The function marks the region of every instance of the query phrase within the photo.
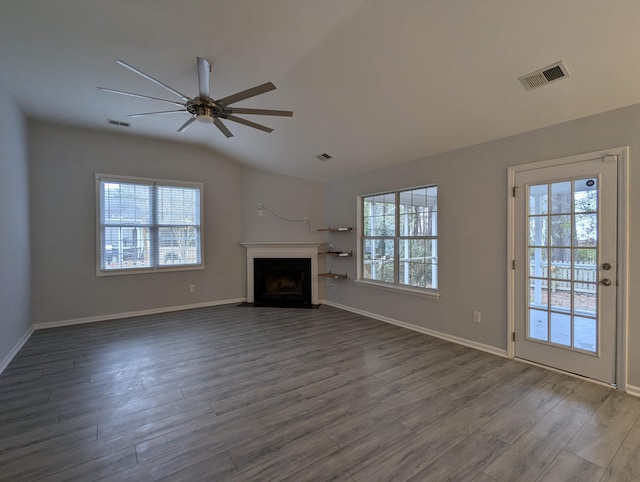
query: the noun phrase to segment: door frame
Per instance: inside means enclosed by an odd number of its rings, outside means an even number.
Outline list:
[[[625,391],[627,382],[628,298],[628,198],[629,194],[628,177],[629,147],[625,146],[571,156],[527,163],[508,167],[507,172],[507,320],[507,354],[510,359],[515,359],[515,343],[512,338],[515,328],[515,270],[513,266],[516,248],[515,243],[515,216],[516,212],[514,192],[516,174],[523,171],[574,163],[590,160],[598,157],[617,156],[617,205],[617,256],[618,268],[616,310],[616,357],[615,361],[616,375],[616,388]],[[524,261],[520,260],[518,269],[522,269],[525,265]]]

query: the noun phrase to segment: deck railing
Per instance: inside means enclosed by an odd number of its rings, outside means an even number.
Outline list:
[[[597,265],[593,264],[575,264],[573,268],[575,271],[573,279],[575,283],[575,291],[590,293],[595,293],[597,285]],[[571,264],[567,263],[556,263],[551,267],[552,271],[550,283],[552,292],[559,291],[571,291]],[[530,288],[537,287],[543,289],[548,289],[547,282],[549,268],[547,264],[537,265],[530,263],[530,276],[540,277],[540,279],[534,278],[530,279]]]

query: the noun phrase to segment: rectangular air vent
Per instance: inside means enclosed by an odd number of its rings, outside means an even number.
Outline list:
[[[561,79],[568,77],[570,74],[567,68],[562,61],[560,61],[544,68],[518,78],[526,90],[531,90]]]
[[[108,123],[114,125],[124,127],[129,127],[130,125],[130,123],[126,122],[109,119],[108,118]]]

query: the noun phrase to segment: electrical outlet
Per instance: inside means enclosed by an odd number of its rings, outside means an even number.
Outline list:
[[[194,292],[196,291],[196,285],[194,284],[190,284],[189,287],[189,292],[193,293]]]
[[[263,216],[263,204],[264,203],[260,202],[258,204],[258,214],[259,216]]]
[[[481,321],[481,312],[477,311],[473,311],[473,322],[480,323]]]

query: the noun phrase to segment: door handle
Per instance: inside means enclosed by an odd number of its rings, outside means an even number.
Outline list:
[[[606,278],[600,281],[600,283],[604,286],[610,286],[612,285],[612,281],[609,279]]]

